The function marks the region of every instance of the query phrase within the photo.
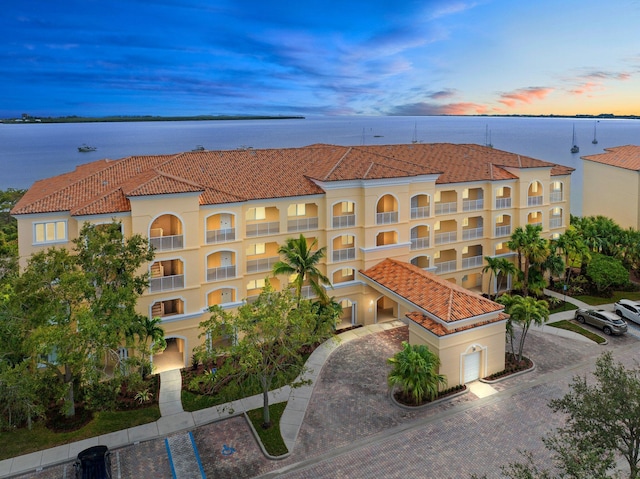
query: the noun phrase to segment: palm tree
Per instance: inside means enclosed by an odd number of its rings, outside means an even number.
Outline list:
[[[402,342],[404,348],[386,361],[393,366],[388,376],[388,383],[390,387],[398,386],[404,395],[411,397],[417,405],[425,398],[430,401],[437,397],[440,387],[446,385],[447,381],[445,376],[437,373],[441,362],[437,355],[429,350],[425,345],[411,345],[407,342]]]
[[[164,336],[164,331],[160,326],[161,318],[157,317],[151,318],[145,316],[141,318],[137,332],[139,340],[139,345],[142,356],[141,374],[144,378],[146,372],[150,371],[151,357],[154,354],[166,348],[166,342]]]
[[[509,248],[517,252],[518,256],[518,263],[521,271],[522,291],[526,297],[529,293],[529,279],[530,269],[532,266],[539,269],[539,265],[546,259],[550,252],[548,241],[540,236],[542,226],[527,224],[524,229],[521,227],[516,228],[510,240],[507,244]]]
[[[291,238],[287,239],[285,245],[280,247],[279,252],[284,258],[273,265],[273,275],[297,275],[293,281],[296,291],[297,303],[299,307],[302,295],[302,287],[307,281],[320,299],[324,301],[327,295],[325,290],[322,286],[322,284],[330,285],[330,281],[318,268],[318,264],[325,255],[326,247],[322,247],[315,251],[313,249],[317,243],[315,239],[309,246],[304,235],[300,234],[299,239]]]
[[[498,280],[497,291],[498,293],[503,289],[501,288],[504,277],[508,277],[510,275],[514,275],[517,273],[517,269],[515,265],[508,259],[504,257],[496,259],[497,276]]]
[[[576,227],[572,225],[568,228],[555,240],[553,242],[557,249],[563,254],[565,266],[564,281],[567,285],[571,278],[572,267],[578,263],[582,264],[582,259],[589,256],[589,250],[582,236]]]
[[[517,355],[517,360],[521,362],[526,337],[530,327],[532,324],[541,325],[545,323],[549,317],[548,303],[543,300],[538,300],[532,297],[525,297],[517,295],[513,296],[505,295],[498,299],[498,302],[505,305],[505,312],[510,315],[509,321],[520,325],[522,329]],[[512,348],[513,346],[513,336],[512,338]]]
[[[488,264],[481,270],[483,274],[487,272],[490,273],[489,277],[489,281],[488,294],[491,298],[492,282],[493,276],[497,277],[498,273],[498,264],[499,258],[492,257],[488,256],[485,256],[484,259]]]

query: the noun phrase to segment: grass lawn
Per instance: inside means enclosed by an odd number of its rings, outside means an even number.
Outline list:
[[[550,314],[578,309],[578,305],[577,307],[574,303],[564,302],[553,309],[552,307],[549,311]]]
[[[95,413],[94,418],[82,428],[76,431],[56,433],[46,428],[43,421],[36,422],[32,430],[23,428],[10,431],[0,432],[0,460],[6,459],[53,447],[144,424],[156,421],[160,418],[159,406],[155,405],[147,408],[124,411]]]
[[[574,296],[575,299],[582,301],[590,305],[594,306],[613,303],[621,299],[627,299],[636,301],[640,301],[640,291],[615,291],[611,297],[600,297],[596,296],[584,295]]]
[[[255,409],[247,412],[247,415],[251,421],[253,426],[266,450],[272,456],[280,456],[286,454],[288,450],[282,438],[279,425],[281,417],[288,402],[283,402],[269,405],[269,412],[272,426],[268,429],[263,429],[262,425],[263,421],[263,408]]]
[[[603,344],[606,340],[602,337],[597,334],[592,332],[573,322],[569,320],[563,320],[554,322],[550,323],[547,323],[547,326],[554,327],[571,331],[575,332],[584,336],[594,341],[599,344]]]

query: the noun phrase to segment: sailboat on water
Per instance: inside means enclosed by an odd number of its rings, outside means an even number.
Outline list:
[[[592,142],[592,144],[598,144],[598,141],[596,135],[596,129],[598,121],[596,120],[594,123],[594,136]]]
[[[488,148],[493,148],[493,145],[491,141],[491,132],[488,128],[488,125],[486,125],[485,138],[485,146],[490,147]]]
[[[571,153],[577,153],[579,152],[579,148],[577,145],[576,140],[575,127],[575,123],[573,126],[573,133],[572,142],[573,146],[571,148]]]
[[[414,144],[418,143],[417,128],[417,121],[414,125],[414,131],[412,139],[412,143]]]

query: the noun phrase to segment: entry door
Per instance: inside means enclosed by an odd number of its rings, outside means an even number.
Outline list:
[[[221,291],[220,295],[222,304],[229,303],[232,301],[232,291],[229,289],[225,289]]]
[[[224,252],[220,252],[220,259],[221,267],[232,266],[232,253],[228,251],[222,251]]]
[[[481,352],[477,351],[470,354],[464,355],[464,382],[465,384],[479,379],[480,375],[480,368]]]
[[[220,229],[224,230],[227,229],[232,229],[231,216],[230,214],[221,214],[220,217]]]

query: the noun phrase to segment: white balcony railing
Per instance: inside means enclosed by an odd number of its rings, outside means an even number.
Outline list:
[[[462,259],[462,268],[465,269],[479,267],[483,265],[483,260],[484,260],[482,255],[478,255],[478,256],[469,257],[465,258]]]
[[[469,199],[463,200],[463,211],[469,211],[482,210],[484,207],[484,202],[483,198],[479,198],[481,199],[471,200]]]
[[[301,231],[314,230],[318,228],[318,217],[306,217],[304,218],[289,219],[287,228],[288,232],[296,232]]]
[[[496,209],[512,208],[511,207],[511,198],[509,197],[505,197],[503,198],[496,198]]]
[[[435,263],[436,269],[435,273],[437,274],[442,273],[446,273],[451,272],[456,270],[456,260],[450,260],[452,261],[437,262]]]
[[[435,204],[435,213],[436,215],[456,213],[457,211],[457,202],[440,202]]]
[[[420,207],[412,207],[411,210],[411,219],[413,219],[426,218],[430,216],[430,206],[424,206]]]
[[[538,226],[542,227],[543,226],[542,222],[530,222],[532,223],[528,223],[533,226]]]
[[[223,280],[236,277],[236,265],[229,265],[231,266],[226,266],[211,268],[207,268],[207,281],[216,281]]]
[[[562,219],[561,217],[557,218],[554,217],[550,218],[550,228],[558,228],[562,226]]]
[[[376,224],[386,224],[397,223],[398,221],[398,212],[396,211],[390,211],[392,212],[387,212],[377,213],[376,216]]]
[[[355,226],[355,214],[350,214],[347,215],[334,216],[332,222],[333,228],[340,228],[351,227]]]
[[[279,256],[273,256],[275,257],[262,258],[254,260],[247,260],[247,273],[254,273],[258,272],[271,271],[275,263],[280,259]]]
[[[413,250],[429,248],[430,244],[430,242],[429,237],[424,237],[420,238],[412,238],[411,241],[411,245],[410,249]]]
[[[350,260],[355,259],[355,248],[344,248],[340,249],[334,249],[332,256],[334,262]]]
[[[246,225],[246,235],[249,237],[262,236],[274,234],[279,234],[280,226],[279,222],[265,222],[261,223],[250,224]]]
[[[562,202],[563,200],[563,192],[561,191],[552,191],[550,194],[550,201],[553,202]]]
[[[497,237],[510,236],[511,234],[511,225],[506,225],[502,226],[496,226],[495,231],[495,236]]]
[[[543,204],[543,196],[529,196],[528,199],[528,203],[527,201],[528,206],[538,206]]]
[[[235,241],[236,236],[235,233],[235,228],[224,228],[226,229],[207,230],[206,235],[206,240],[207,244],[220,243],[224,242]]]
[[[481,238],[483,237],[483,227],[479,227],[475,228],[469,228],[463,229],[463,240],[471,240]]]
[[[178,275],[166,276],[155,278],[151,278],[149,288],[151,292],[159,292],[185,288],[184,287],[184,275]]]
[[[178,249],[182,249],[184,246],[184,239],[183,235],[173,235],[167,236],[150,237],[150,243],[156,251],[166,251]]]
[[[457,241],[457,232],[455,231],[449,231],[451,232],[436,233],[435,236],[435,244],[438,245],[450,243]]]

